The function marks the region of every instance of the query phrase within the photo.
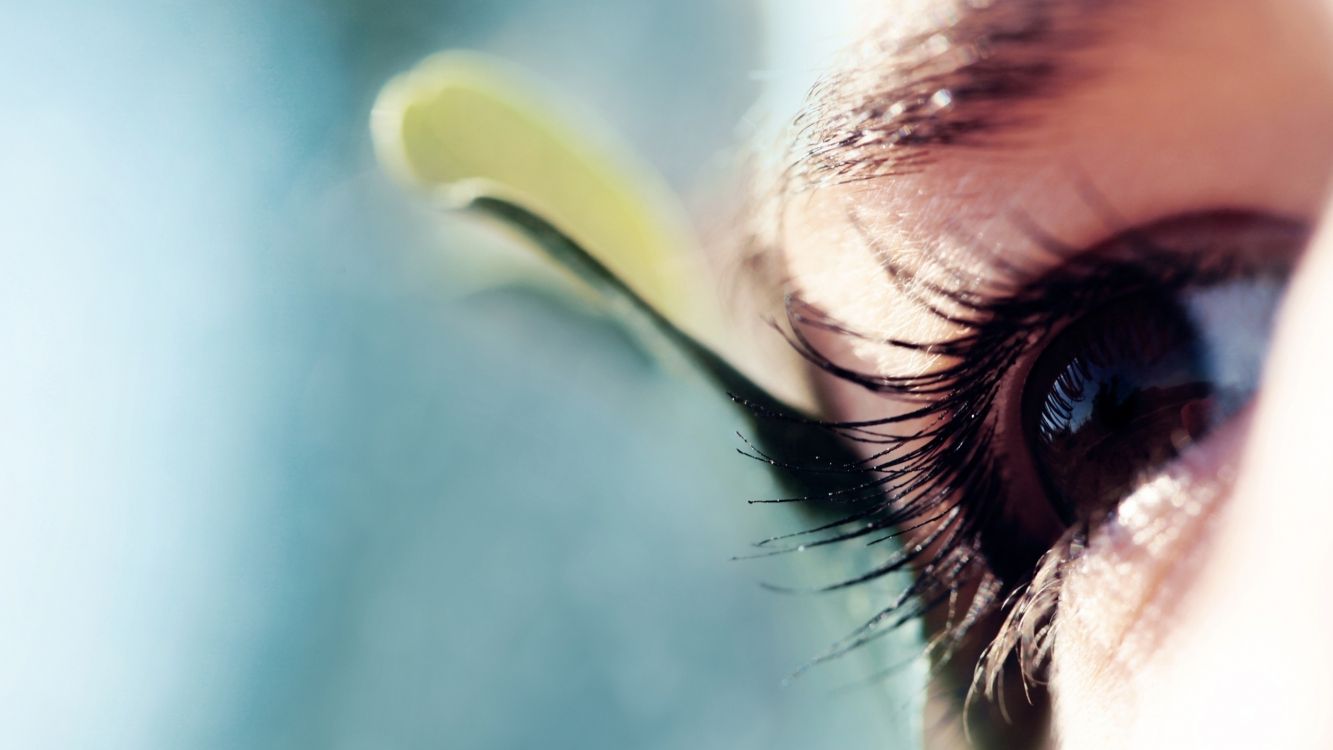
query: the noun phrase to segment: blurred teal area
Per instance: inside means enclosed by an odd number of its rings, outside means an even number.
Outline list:
[[[760,466],[735,455],[741,423],[721,396],[662,374],[609,322],[549,295],[510,289],[464,294],[468,251],[498,241],[470,226],[447,224],[406,197],[375,169],[365,123],[379,85],[429,53],[450,46],[480,47],[522,62],[607,117],[682,190],[727,146],[751,101],[759,19],[748,3],[539,1],[378,2],[76,3],[57,1],[11,9],[0,32],[5,117],[0,119],[1,336],[11,364],[3,369],[0,556],[0,746],[19,748],[717,748],[908,747],[919,729],[918,665],[866,679],[912,653],[860,652],[784,687],[781,681],[889,594],[874,588],[832,597],[790,597],[761,590],[757,581],[829,581],[848,565],[840,555],[754,563],[728,562],[757,538],[801,525],[791,512],[747,506],[743,500],[776,492]]]

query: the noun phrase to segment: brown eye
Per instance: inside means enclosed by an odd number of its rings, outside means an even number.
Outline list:
[[[1140,483],[1247,403],[1256,388],[1272,314],[1280,293],[1280,282],[1266,277],[1238,279],[1211,286],[1147,291],[1117,298],[1075,321],[1052,339],[1033,366],[1022,395],[1024,429],[1036,469],[1051,504],[1066,523],[1092,519],[1117,504]]]

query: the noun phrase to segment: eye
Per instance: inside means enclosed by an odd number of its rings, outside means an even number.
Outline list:
[[[957,377],[958,388],[974,389],[997,438],[987,451],[996,464],[1001,486],[989,502],[994,507],[978,538],[991,571],[1008,581],[1025,581],[1041,557],[1072,527],[1090,530],[1138,487],[1163,471],[1181,452],[1236,414],[1257,391],[1273,317],[1293,262],[1305,242],[1306,230],[1299,222],[1256,212],[1217,210],[1171,217],[1129,228],[1094,246],[1077,250],[1061,247],[1049,270],[1014,279],[1009,291],[999,290],[975,317],[977,327]],[[1009,352],[1009,371],[992,385],[975,362],[986,351]],[[967,508],[987,506],[987,499],[966,483],[956,486]]]
[[[985,285],[968,285],[966,275],[942,273],[933,277],[960,280],[955,286],[908,282],[909,272],[890,267],[890,276],[922,311],[947,323],[957,333],[937,341],[874,339],[919,364],[921,352],[938,356],[936,368],[855,370],[827,355],[804,331],[813,330],[856,341],[872,340],[800,301],[788,305],[796,349],[827,374],[884,398],[886,417],[819,425],[862,448],[863,462],[848,469],[854,485],[822,500],[841,518],[800,535],[798,548],[898,538],[904,544],[873,571],[828,586],[837,589],[903,569],[916,573],[910,589],[835,653],[871,638],[880,625],[928,612],[934,655],[955,680],[995,698],[1008,664],[1019,664],[1025,681],[1039,678],[1050,652],[1050,618],[1059,600],[1060,571],[1119,503],[1244,407],[1257,392],[1275,308],[1309,231],[1303,223],[1261,212],[1218,209],[1133,225],[1090,247],[1073,248],[1031,228],[1035,252],[1006,255],[984,273]],[[814,463],[812,472],[842,471],[842,467]]]
[[[1177,289],[1152,289],[1114,299],[1064,328],[1047,344],[1030,371],[1022,393],[1022,430],[1044,492],[1065,524],[1094,521],[1185,449],[1242,408],[1256,391],[1271,322],[1283,285],[1281,277],[1266,275],[1225,279],[1210,285],[1193,284]]]

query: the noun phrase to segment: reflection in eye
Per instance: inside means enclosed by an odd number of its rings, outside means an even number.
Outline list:
[[[1128,230],[1092,248],[1074,251],[1033,235],[1049,251],[1041,267],[1021,268],[997,263],[984,290],[917,283],[893,268],[889,276],[928,311],[963,330],[945,341],[881,341],[902,350],[939,355],[944,364],[925,373],[859,372],[837,363],[814,343],[810,330],[857,338],[855,332],[796,300],[789,305],[796,346],[809,360],[830,373],[908,406],[887,418],[829,426],[844,437],[871,447],[854,489],[834,499],[858,501],[831,535],[804,546],[902,535],[908,542],[890,562],[842,586],[908,567],[917,573],[908,601],[883,611],[876,623],[892,623],[947,603],[936,654],[946,660],[967,644],[998,635],[982,659],[978,685],[995,679],[1013,648],[1027,654],[1024,676],[1037,676],[1049,651],[1047,622],[1058,593],[1059,570],[1119,502],[1244,406],[1254,393],[1273,313],[1286,276],[1307,235],[1301,224],[1264,214],[1221,210],[1171,218]],[[1002,613],[1008,624],[998,633],[985,633],[982,624]],[[874,636],[874,626],[844,644],[848,649]]]
[[[1187,287],[1172,295],[1153,290],[1115,300],[1070,326],[1047,345],[1024,387],[1024,429],[1049,498],[1065,523],[1094,520],[1184,449],[1241,409],[1254,393],[1281,280],[1240,277],[1207,288]],[[1229,308],[1211,304],[1220,298],[1231,302]],[[1213,314],[1197,314],[1200,307]]]

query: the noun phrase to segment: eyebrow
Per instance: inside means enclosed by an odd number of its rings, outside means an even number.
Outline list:
[[[994,134],[1026,123],[1013,105],[1055,94],[1079,67],[1069,58],[1072,51],[1086,46],[1095,32],[1086,11],[1111,5],[1103,0],[958,0],[948,19],[928,31],[902,36],[883,28],[876,31],[857,60],[817,83],[796,121],[796,161],[788,174],[789,186],[851,182],[920,171],[939,147],[986,144]]]

